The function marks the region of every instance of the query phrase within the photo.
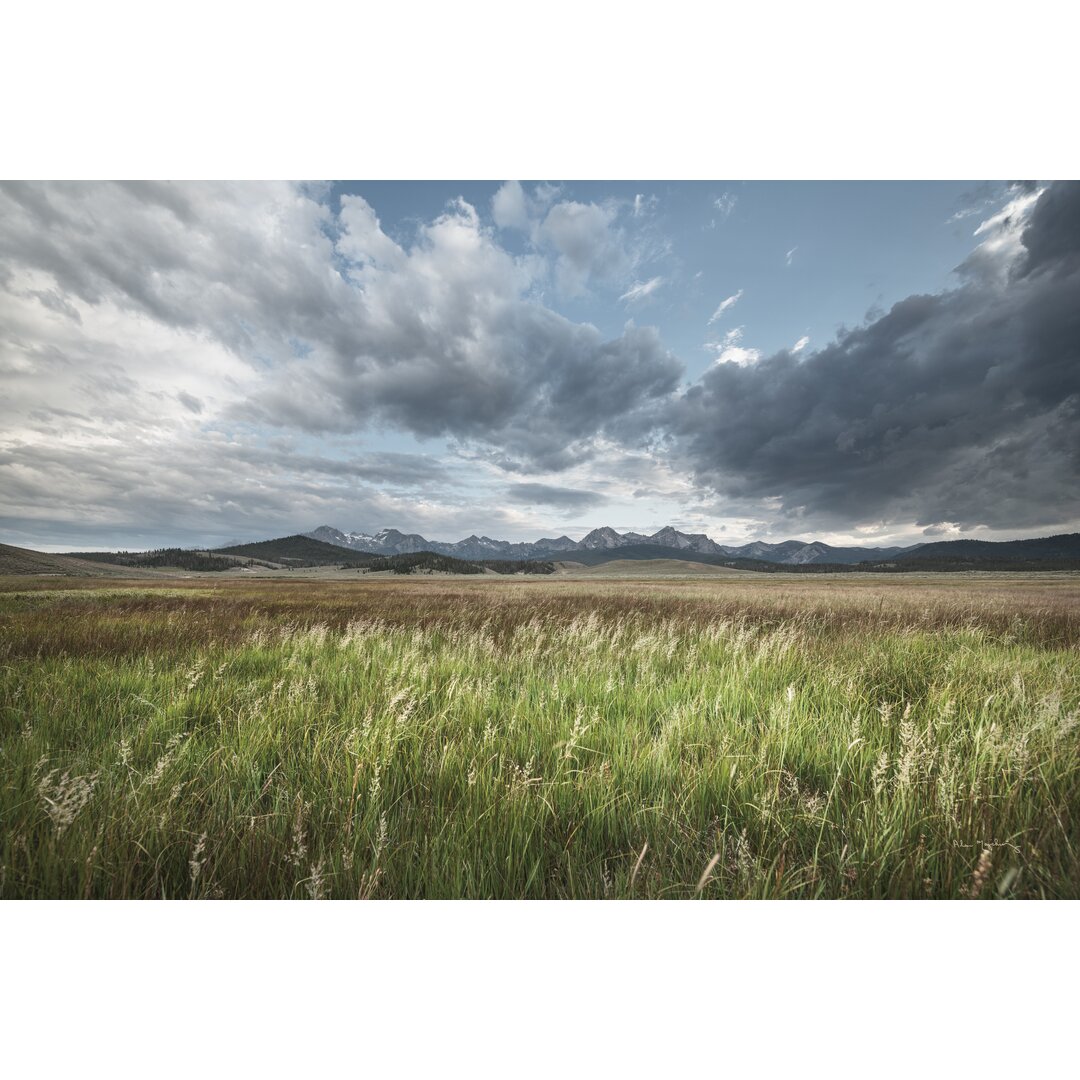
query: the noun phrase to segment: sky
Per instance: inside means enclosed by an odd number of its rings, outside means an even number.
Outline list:
[[[1037,182],[352,182],[283,183],[0,183],[0,540],[45,550],[209,546],[307,531],[321,524],[370,533],[388,526],[446,541],[476,533],[513,541],[582,534],[599,525],[648,533],[669,524],[725,543],[793,539],[872,545],[965,537],[1000,539],[1080,530],[1080,184]]]

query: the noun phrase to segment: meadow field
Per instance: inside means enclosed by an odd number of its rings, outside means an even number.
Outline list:
[[[1047,575],[728,576],[696,580],[514,579],[289,580],[0,578],[0,898],[1078,898],[1080,886],[1080,576]]]

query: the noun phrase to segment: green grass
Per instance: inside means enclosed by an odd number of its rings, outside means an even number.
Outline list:
[[[1080,897],[1080,681],[1074,583],[1011,606],[934,585],[915,597],[911,583],[848,593],[809,583],[802,603],[783,591],[722,585],[438,584],[224,588],[28,591],[24,580],[0,597],[0,897],[659,898],[720,897],[985,898]]]

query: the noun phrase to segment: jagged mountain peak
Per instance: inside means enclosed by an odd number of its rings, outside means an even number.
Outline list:
[[[605,526],[593,530],[580,540],[580,546],[587,549],[606,548],[613,548],[626,545],[623,537],[610,527]]]
[[[318,540],[367,553],[390,555],[428,551],[460,558],[548,559],[552,557],[571,558],[574,551],[610,551],[635,545],[646,545],[727,557],[758,559],[782,564],[831,563],[856,563],[861,561],[890,557],[912,549],[895,547],[885,548],[834,547],[819,541],[790,540],[774,543],[755,541],[739,546],[721,546],[702,533],[686,533],[667,525],[651,535],[630,531],[621,534],[609,526],[597,527],[577,542],[564,535],[554,539],[544,538],[534,543],[499,540],[475,533],[457,542],[432,541],[417,533],[404,533],[394,528],[384,528],[374,534],[342,531],[332,526],[323,525],[304,535]]]

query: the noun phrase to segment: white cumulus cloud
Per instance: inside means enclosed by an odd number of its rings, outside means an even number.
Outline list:
[[[715,362],[719,364],[735,364],[739,366],[748,366],[757,362],[762,356],[761,351],[755,348],[741,346],[745,327],[739,326],[727,331],[721,340],[707,343],[706,348],[713,350],[716,354]]]

